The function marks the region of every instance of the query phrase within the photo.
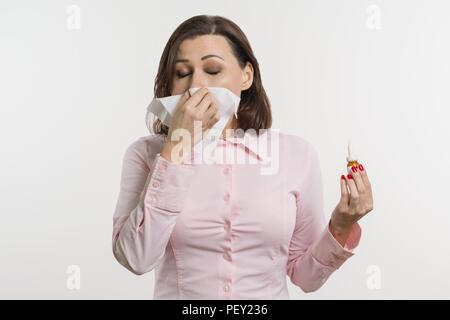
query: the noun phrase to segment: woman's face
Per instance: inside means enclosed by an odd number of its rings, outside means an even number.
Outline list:
[[[253,67],[249,62],[242,70],[232,51],[232,48],[224,37],[219,35],[203,35],[192,39],[184,40],[181,44],[178,51],[175,65],[175,72],[172,85],[172,95],[178,95],[193,87],[223,87],[228,89],[238,96],[245,90],[251,86],[253,79]]]

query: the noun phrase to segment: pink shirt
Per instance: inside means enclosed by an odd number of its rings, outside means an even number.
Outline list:
[[[352,256],[361,236],[360,226],[356,223],[344,248],[331,234],[324,216],[322,181],[318,154],[310,143],[299,137],[272,131],[259,137],[247,132],[244,137],[220,139],[214,155],[215,164],[196,164],[194,158],[182,164],[174,164],[159,155],[167,137],[159,135],[140,137],[128,147],[124,155],[119,195],[114,215],[112,242],[114,256],[125,268],[138,275],[155,270],[154,299],[290,299],[286,284],[286,276],[305,292],[314,291],[321,287],[331,274]],[[261,168],[278,161],[271,174],[262,174]],[[225,155],[231,155],[247,159],[246,163],[231,161]],[[262,145],[276,146],[277,153],[267,151]]]

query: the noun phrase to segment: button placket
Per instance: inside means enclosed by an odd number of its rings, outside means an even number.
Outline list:
[[[225,247],[221,257],[222,261],[222,272],[221,291],[223,296],[227,299],[231,299],[232,293],[232,288],[234,269],[234,260],[232,246],[232,242],[231,227],[232,223],[231,218],[231,214],[232,206],[230,205],[231,199],[232,178],[233,178],[231,165],[226,164],[221,166],[221,175],[222,173],[225,189],[223,196],[223,200],[225,204],[225,209],[228,213],[223,222],[223,229],[225,233],[224,242],[225,240]]]
[[[231,230],[231,223],[229,219],[226,219],[224,223],[224,229],[228,234]]]
[[[228,261],[223,260],[225,261],[222,265],[221,271],[222,275],[221,280],[219,284],[219,289],[224,296],[230,298],[231,296],[233,280],[234,269],[234,265]]]
[[[234,270],[235,265],[234,264],[234,260],[233,255],[231,233],[229,232],[226,240],[227,244],[222,255],[224,271],[224,281],[225,283],[223,289],[225,295],[231,295],[231,291],[232,281]]]
[[[223,295],[227,298],[231,298],[232,288],[232,284],[233,282],[231,274],[228,274],[225,278],[223,282],[221,282],[221,288]]]

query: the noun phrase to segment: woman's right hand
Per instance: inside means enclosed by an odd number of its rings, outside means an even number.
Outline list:
[[[220,118],[217,105],[212,95],[207,88],[201,88],[195,92],[191,97],[188,90],[182,96],[173,114],[168,134],[167,141],[160,155],[168,160],[179,164],[190,155],[191,148],[202,139],[206,131],[210,129]],[[202,134],[194,136],[194,121],[201,121],[202,130]],[[181,129],[185,131],[181,136],[173,135],[176,129]],[[181,138],[188,133],[190,138],[185,141]],[[173,149],[180,143],[181,143],[177,149]]]

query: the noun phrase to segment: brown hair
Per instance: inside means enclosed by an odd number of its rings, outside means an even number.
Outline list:
[[[220,35],[225,37],[230,45],[242,69],[248,61],[252,64],[254,73],[252,86],[246,90],[241,92],[241,99],[238,109],[237,128],[245,130],[254,128],[259,135],[259,129],[267,129],[271,127],[272,123],[272,119],[270,103],[262,84],[261,76],[258,62],[254,55],[248,39],[240,28],[235,23],[230,20],[220,16],[202,15],[197,15],[188,19],[178,26],[169,39],[165,47],[161,57],[154,87],[154,96],[158,98],[171,95],[172,80],[175,72],[175,60],[180,44],[186,39],[192,39],[201,35]],[[162,123],[159,119],[155,119],[152,126],[154,133],[168,135],[168,127]]]

